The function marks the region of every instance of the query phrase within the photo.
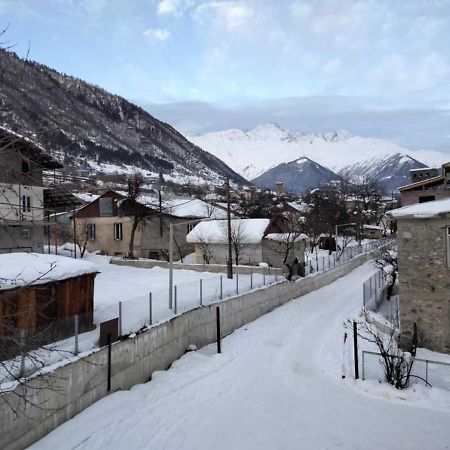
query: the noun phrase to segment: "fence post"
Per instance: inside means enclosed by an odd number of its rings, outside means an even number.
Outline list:
[[[203,304],[203,294],[202,283],[202,279],[200,279],[200,287],[199,285],[200,291],[200,306],[204,305]]]
[[[253,287],[253,273],[250,273],[250,288],[252,291]]]
[[[236,274],[236,295],[240,294],[239,293],[239,277],[237,272]]]
[[[322,257],[322,271],[326,270],[325,269],[324,264],[324,257]]]
[[[80,316],[76,315],[74,317],[74,335],[75,339],[74,346],[74,355],[77,355],[79,352],[79,344],[78,340],[79,328],[79,317]]]
[[[264,287],[266,283],[266,279],[265,270],[263,270],[263,283]]]
[[[25,372],[25,358],[26,352],[25,348],[26,342],[26,332],[23,328],[20,332],[20,343],[21,355],[20,372],[19,377],[20,377],[24,376]]]
[[[221,353],[221,337],[220,318],[220,309],[217,305],[216,310],[216,331],[217,349],[217,353]]]
[[[149,325],[152,325],[153,320],[152,319],[152,292],[150,292],[149,295]]]
[[[123,302],[119,301],[119,323],[118,325],[119,327],[118,334],[120,338],[122,335],[122,303]]]
[[[223,277],[221,274],[220,279],[220,300],[224,299],[223,298]]]
[[[353,320],[353,331],[354,351],[354,359],[355,379],[359,379],[359,369],[358,352],[357,333],[357,322]]]
[[[426,370],[425,379],[428,384],[428,360],[426,360]]]
[[[107,338],[108,351],[107,370],[107,390],[108,392],[111,391],[111,335],[112,334],[108,333]]]
[[[318,258],[316,258],[316,272],[320,271],[319,270]]]
[[[177,285],[174,285],[174,313],[176,316],[177,312]]]
[[[363,349],[362,354],[362,380],[365,380],[365,353]]]

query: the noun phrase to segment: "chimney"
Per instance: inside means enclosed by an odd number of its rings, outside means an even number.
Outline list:
[[[275,185],[275,192],[278,194],[282,194],[284,191],[284,187],[283,182],[276,182]]]

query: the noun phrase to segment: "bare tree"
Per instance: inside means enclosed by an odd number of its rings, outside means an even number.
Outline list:
[[[83,258],[86,250],[87,244],[89,240],[92,236],[92,231],[91,226],[86,219],[76,219],[76,221],[74,217],[75,222],[74,227],[74,241],[77,246],[79,250],[80,258]]]
[[[231,227],[231,241],[236,265],[239,265],[240,257],[248,235],[244,222],[241,220],[233,220]]]
[[[417,341],[413,346],[412,353],[404,352],[398,347],[397,343],[399,332],[398,328],[393,325],[387,326],[385,332],[381,332],[371,321],[367,311],[363,311],[363,319],[357,322],[358,330],[358,336],[362,339],[376,345],[380,353],[385,379],[388,383],[393,385],[398,389],[402,389],[407,387],[412,376],[411,371],[413,366],[417,345]],[[352,328],[352,323],[349,319],[344,325],[348,328]]]
[[[124,215],[130,216],[132,220],[132,224],[129,243],[129,257],[134,259],[134,244],[136,231],[139,225],[144,224],[150,215],[151,209],[138,200],[142,193],[142,187],[144,183],[144,177],[138,172],[136,172],[127,177],[127,196],[121,205],[121,209]]]

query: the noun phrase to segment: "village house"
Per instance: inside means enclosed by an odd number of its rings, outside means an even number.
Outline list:
[[[59,169],[62,165],[49,156],[42,147],[11,131],[0,127],[0,253],[6,253],[18,251],[42,252],[44,243],[44,228],[49,226],[44,210],[44,200],[43,169]]]
[[[437,200],[450,197],[450,162],[446,162],[440,169],[426,168],[411,170],[411,184],[406,185],[398,188],[401,195],[401,203],[403,206]]]
[[[412,343],[414,324],[417,324],[419,346],[437,351],[450,353],[450,198],[402,207],[387,213],[397,220],[398,226],[397,234],[401,333],[401,345],[405,348],[410,348]]]
[[[186,241],[186,237],[198,221],[207,217],[218,218],[225,218],[225,212],[198,199],[183,197],[176,197],[162,201],[160,206],[158,199],[150,195],[142,195],[134,208],[125,207],[126,198],[123,194],[113,191],[108,191],[74,213],[75,221],[75,227],[78,243],[85,241],[87,250],[91,252],[100,251],[108,255],[129,257],[129,245],[134,219],[137,215],[143,218],[136,229],[134,241],[134,257],[167,260],[169,251],[169,230],[172,223],[174,234],[174,259],[181,259],[194,251],[194,246]]]
[[[231,238],[233,254],[233,261],[235,265],[237,253],[238,263],[244,265],[257,265],[263,262],[275,267],[284,267],[286,262],[290,265],[296,257],[299,262],[304,262],[304,255],[305,245],[304,241],[305,235],[298,233],[286,233],[282,224],[278,221],[267,219],[236,219],[231,219]],[[226,264],[228,257],[228,247],[227,220],[222,220],[201,221],[187,236],[187,241],[195,245],[195,263],[200,264],[207,263]]]

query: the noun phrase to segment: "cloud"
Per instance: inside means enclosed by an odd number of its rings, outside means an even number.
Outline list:
[[[183,1],[184,0],[161,0],[157,5],[156,12],[157,10],[157,14],[162,15],[172,15],[176,16],[180,15],[182,11]]]
[[[253,9],[248,3],[240,1],[226,1],[222,2],[216,1],[211,1],[199,5],[194,12],[194,18],[203,25],[213,21],[225,26],[226,29],[230,31],[238,29],[246,26],[254,13]]]
[[[153,40],[161,41],[165,41],[171,37],[171,32],[167,30],[163,29],[155,29],[149,28],[143,32],[144,36],[145,36]]]

